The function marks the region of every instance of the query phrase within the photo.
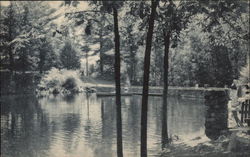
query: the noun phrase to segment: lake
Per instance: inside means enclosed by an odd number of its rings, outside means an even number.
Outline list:
[[[21,96],[2,96],[1,101],[1,156],[4,157],[111,157],[116,156],[116,114],[115,97],[96,97],[96,95],[79,94],[74,96],[51,96],[40,98],[31,95]],[[207,108],[203,100],[197,99],[181,99],[170,97],[168,100],[168,133],[173,137],[177,137],[183,140],[188,140],[197,137],[205,136],[207,112]],[[130,97],[122,97],[122,112],[123,148],[125,157],[136,157],[140,155],[140,120],[141,96],[132,96]],[[148,152],[149,156],[158,156],[161,149],[161,117],[162,97],[149,97],[148,118]]]

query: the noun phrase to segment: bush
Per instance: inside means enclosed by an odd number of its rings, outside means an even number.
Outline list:
[[[76,80],[72,77],[68,78],[66,80],[62,85],[62,87],[63,87],[67,90],[73,91],[71,90],[73,90],[77,87]]]
[[[54,88],[59,86],[60,84],[59,80],[54,79],[50,79],[52,80],[48,81],[47,86],[49,88]]]
[[[82,87],[84,86],[83,82],[80,80],[80,76],[79,71],[67,70],[63,69],[61,70],[54,68],[52,68],[48,73],[43,76],[39,84],[38,85],[38,89],[45,89],[53,92],[55,89],[59,92],[62,91],[67,90],[71,92],[75,92],[77,88]]]

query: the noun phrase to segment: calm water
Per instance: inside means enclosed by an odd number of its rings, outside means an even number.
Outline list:
[[[44,98],[38,99],[33,96],[10,96],[1,98],[1,156],[4,157],[111,157],[116,156],[116,124],[115,101],[114,97],[97,97],[94,95],[86,96],[84,93],[73,97],[52,96]],[[168,109],[168,122],[169,134],[178,136],[184,139],[205,135],[206,109],[203,100],[181,99],[170,98]],[[130,97],[122,97],[123,142],[124,152],[124,156],[132,157],[136,157],[140,155],[140,116],[141,96],[134,96]],[[148,152],[150,156],[157,156],[161,149],[161,106],[162,104],[161,97],[149,97],[148,126]]]

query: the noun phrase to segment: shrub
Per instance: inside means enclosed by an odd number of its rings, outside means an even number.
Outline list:
[[[75,89],[77,87],[76,80],[72,77],[67,78],[66,81],[62,84],[62,88],[63,87],[68,90],[70,90],[70,91]]]
[[[52,79],[47,82],[47,87],[50,88],[54,88],[59,86],[60,84],[59,80],[55,79]]]
[[[48,73],[43,76],[38,86],[38,89],[46,89],[50,91],[54,91],[55,89],[58,91],[66,90],[71,91],[71,92],[76,90],[78,86],[79,87],[82,86],[83,88],[83,83],[80,79],[80,76],[79,71],[69,70],[64,69],[60,70],[55,68],[52,68]]]

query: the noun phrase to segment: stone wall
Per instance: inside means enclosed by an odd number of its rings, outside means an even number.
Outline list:
[[[216,139],[221,135],[228,131],[228,107],[229,95],[227,91],[213,90],[211,91],[205,91],[205,105],[207,109],[206,111],[205,130],[205,134],[211,139]]]

